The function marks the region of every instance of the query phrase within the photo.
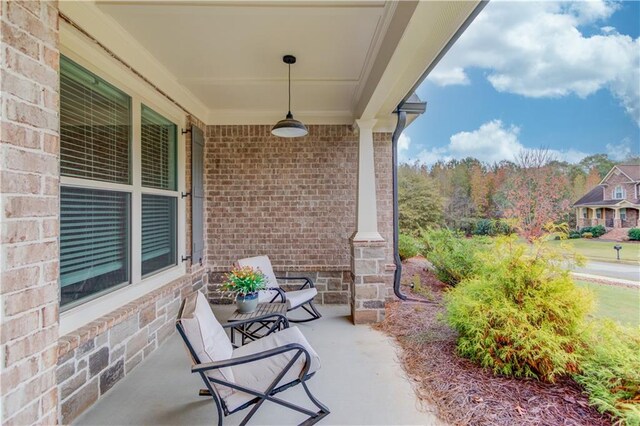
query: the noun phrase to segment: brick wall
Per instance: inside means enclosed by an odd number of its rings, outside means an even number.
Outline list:
[[[187,294],[203,287],[203,274],[193,276],[187,275],[156,290],[67,335],[61,337],[57,351],[58,358],[56,374],[59,389],[60,409],[60,424],[69,424],[107,392],[121,379],[128,374],[167,339],[175,330],[175,321],[181,301]]]
[[[605,183],[607,186],[604,190],[604,200],[612,200],[613,198],[615,187],[620,185],[624,188],[626,197],[624,199],[630,200],[634,200],[636,195],[635,184],[630,181],[629,177],[624,174],[616,169],[607,180]]]
[[[254,126],[207,126],[206,139],[205,184],[208,251],[208,264],[214,272],[227,271],[236,259],[263,254],[269,255],[276,271],[289,272],[301,272],[320,279],[318,302],[333,303],[347,303],[349,294],[349,275],[342,273],[350,270],[349,238],[355,230],[355,201],[357,181],[357,152],[358,136],[350,126],[332,125],[309,126],[309,135],[303,138],[285,139],[274,137],[270,134],[270,126],[258,125]],[[220,282],[220,276],[214,273],[211,280],[213,284]],[[323,278],[331,279],[323,286]]]
[[[0,422],[4,425],[41,423],[54,425],[57,415],[57,389],[55,379],[58,331],[58,160],[58,27],[56,2],[3,2],[1,6],[0,57],[1,69],[0,187],[1,253],[1,293],[0,388],[1,404]]]

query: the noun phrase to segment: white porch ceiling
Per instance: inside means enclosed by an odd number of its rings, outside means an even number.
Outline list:
[[[436,59],[477,6],[480,0],[458,1],[278,1],[220,1],[96,0],[60,2],[60,10],[72,25],[63,22],[61,26],[61,42],[71,54],[82,29],[119,58],[208,124],[273,124],[285,115],[287,108],[287,66],[281,61],[284,54],[294,54],[299,62],[292,66],[292,113],[307,124],[352,124],[356,118],[378,119],[378,130],[392,130],[394,126],[393,110]]]
[[[233,115],[269,123],[285,115],[287,108],[287,67],[282,61],[283,54],[294,54],[299,61],[292,67],[292,110],[297,117],[320,122],[327,120],[352,122],[354,109],[396,5],[383,1],[355,2],[301,2],[259,3],[241,2],[98,2],[98,7],[113,18],[167,69],[186,88],[210,109],[210,119],[220,117],[227,122]]]

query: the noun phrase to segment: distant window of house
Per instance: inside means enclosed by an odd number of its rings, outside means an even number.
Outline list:
[[[626,220],[627,218],[626,208],[621,208],[619,212],[621,220]]]
[[[177,164],[177,125],[95,74],[61,55],[60,64],[60,136],[61,140],[60,265],[61,307],[66,309],[126,285],[139,282],[142,278],[177,265],[178,205]],[[131,244],[134,237],[141,238],[140,244]]]
[[[600,209],[596,209],[596,217],[597,219],[601,219],[602,217],[602,210]]]
[[[582,217],[586,219],[588,216],[588,212],[587,208],[582,208]]]
[[[625,197],[624,192],[624,188],[620,185],[619,185],[615,187],[613,195],[613,199],[622,199]]]

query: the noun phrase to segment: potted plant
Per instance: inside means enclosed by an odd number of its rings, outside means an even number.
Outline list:
[[[265,288],[266,277],[259,269],[255,269],[249,266],[243,267],[234,267],[226,276],[227,280],[223,285],[224,290],[232,292],[236,294],[236,302],[237,308],[240,313],[251,313],[257,308],[258,298],[258,291]]]

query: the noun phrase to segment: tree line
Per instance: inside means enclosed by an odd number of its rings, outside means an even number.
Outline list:
[[[546,149],[533,150],[524,150],[517,155],[514,161],[503,161],[489,165],[471,157],[460,160],[440,161],[430,167],[416,162],[412,164],[400,164],[398,172],[398,188],[399,214],[401,232],[415,235],[422,229],[445,226],[471,235],[480,223],[507,219],[521,235],[529,239],[540,236],[549,223],[567,223],[571,229],[576,225],[572,204],[598,184],[616,163],[605,154],[597,154],[586,157],[576,164],[558,160]],[[625,164],[640,164],[640,158],[635,157],[624,160]]]

